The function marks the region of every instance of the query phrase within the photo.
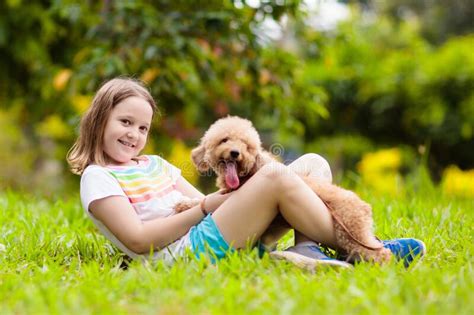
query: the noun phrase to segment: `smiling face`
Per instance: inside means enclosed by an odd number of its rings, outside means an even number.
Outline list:
[[[125,99],[115,106],[110,113],[104,130],[103,139],[103,148],[108,164],[119,165],[130,165],[135,163],[132,159],[138,156],[141,151],[145,146],[153,114],[152,108],[148,102],[142,98],[133,96]]]

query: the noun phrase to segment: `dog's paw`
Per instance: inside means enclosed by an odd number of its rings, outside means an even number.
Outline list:
[[[188,210],[197,205],[201,202],[200,201],[199,199],[188,199],[177,202],[174,206],[174,210],[177,214],[178,213]]]

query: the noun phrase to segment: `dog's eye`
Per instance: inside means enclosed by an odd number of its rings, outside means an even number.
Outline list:
[[[227,138],[223,138],[225,139],[222,139],[220,143],[225,143],[230,139]]]

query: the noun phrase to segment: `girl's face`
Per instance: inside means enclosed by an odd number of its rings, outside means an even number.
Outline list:
[[[103,141],[103,149],[109,164],[120,165],[131,165],[136,163],[131,159],[137,157],[145,145],[153,114],[152,108],[147,101],[139,97],[129,97],[116,105],[111,111],[104,130]]]

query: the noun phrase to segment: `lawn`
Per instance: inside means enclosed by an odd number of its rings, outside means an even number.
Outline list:
[[[353,270],[319,270],[313,273],[299,269],[285,262],[272,261],[266,256],[259,260],[255,252],[239,253],[215,265],[194,261],[181,261],[170,267],[159,264],[127,263],[125,258],[102,237],[84,215],[77,196],[54,201],[8,192],[0,193],[0,314],[7,314],[197,314],[471,314],[474,310],[474,273],[473,269],[474,237],[474,207],[472,199],[446,197],[437,189],[394,197],[379,196],[368,191],[359,191],[373,205],[377,235],[384,239],[398,237],[416,237],[424,240],[428,250],[427,256],[407,269],[395,263],[380,267],[366,263],[357,264]],[[287,246],[292,242],[289,234],[280,246]]]

